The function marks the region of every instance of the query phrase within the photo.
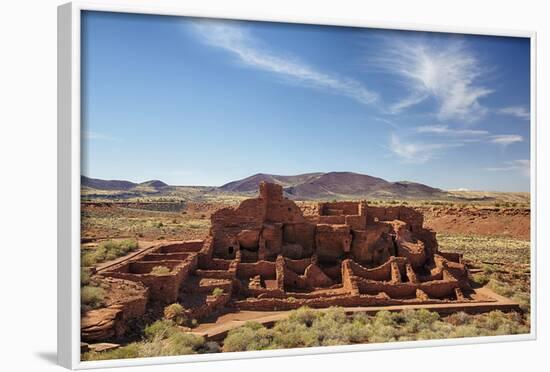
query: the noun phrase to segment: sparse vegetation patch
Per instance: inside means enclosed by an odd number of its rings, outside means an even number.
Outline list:
[[[97,247],[88,249],[82,249],[81,260],[81,266],[86,267],[93,266],[99,263],[112,260],[121,257],[138,248],[138,244],[136,239],[124,239],[120,240],[109,240],[100,242]]]

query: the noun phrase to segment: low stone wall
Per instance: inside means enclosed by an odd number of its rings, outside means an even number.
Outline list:
[[[117,268],[113,268],[113,271],[103,272],[101,275],[124,279],[139,282],[149,289],[149,298],[150,300],[168,304],[177,301],[180,287],[182,283],[188,277],[189,273],[196,270],[198,259],[196,253],[182,261],[138,261],[124,264],[119,267],[121,271],[117,271]],[[160,275],[150,274],[151,269],[156,266],[165,266],[171,268],[170,274]],[[128,267],[132,270],[137,271],[137,273],[123,271]]]
[[[259,275],[264,279],[275,279],[276,275],[275,262],[267,261],[259,261],[254,263],[239,263],[237,266],[237,277],[243,279],[249,278],[254,276]]]
[[[198,320],[214,314],[222,310],[231,298],[231,293],[224,293],[217,296],[208,296],[205,303],[198,307],[186,310],[185,312],[186,316],[190,319],[196,319]]]

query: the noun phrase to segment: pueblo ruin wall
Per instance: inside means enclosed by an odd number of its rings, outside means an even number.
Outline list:
[[[212,214],[210,235],[206,240],[190,241],[158,245],[134,256],[130,259],[103,269],[98,274],[108,278],[133,282],[143,288],[143,299],[138,306],[121,304],[110,310],[112,334],[118,335],[124,333],[124,322],[129,318],[139,316],[152,304],[168,304],[176,302],[182,304],[189,319],[203,319],[226,309],[266,311],[295,309],[304,305],[316,308],[335,306],[353,307],[358,306],[407,305],[487,302],[488,298],[480,298],[470,287],[467,270],[459,254],[441,253],[438,248],[435,232],[423,227],[423,215],[412,208],[403,206],[385,207],[369,206],[366,201],[356,202],[345,201],[320,203],[305,215],[294,202],[283,197],[282,186],[275,184],[261,183],[258,197],[245,200],[237,208],[224,208]],[[92,341],[101,338],[83,330],[83,340]],[[85,320],[103,310],[93,310],[84,316],[84,324],[91,324]],[[158,266],[166,267],[165,272],[160,275],[152,269]]]

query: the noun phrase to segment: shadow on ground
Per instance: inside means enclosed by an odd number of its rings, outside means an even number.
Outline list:
[[[45,352],[37,352],[36,355],[43,360],[50,363],[50,364],[54,364],[57,365],[57,353],[52,351],[48,352],[47,351]]]

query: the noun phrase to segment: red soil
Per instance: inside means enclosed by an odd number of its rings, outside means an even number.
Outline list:
[[[419,208],[424,214],[425,226],[441,233],[468,235],[469,234],[487,236],[494,236],[507,237],[524,240],[530,240],[530,210],[526,209],[472,208]]]

